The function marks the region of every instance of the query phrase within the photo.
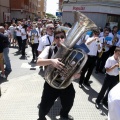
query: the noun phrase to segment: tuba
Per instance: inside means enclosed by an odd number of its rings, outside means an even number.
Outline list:
[[[75,18],[76,22],[75,23],[68,33],[68,34],[64,42],[60,44],[62,45],[61,46],[55,55],[54,58],[61,58],[61,61],[64,65],[65,63],[65,71],[63,70],[59,70],[51,65],[47,66],[46,70],[45,71],[45,75],[44,77],[47,83],[52,87],[58,89],[64,89],[69,86],[74,79],[74,77],[71,77],[76,73],[80,73],[81,70],[85,64],[87,60],[87,54],[84,48],[84,47],[79,48],[76,44],[85,33],[90,30],[97,29],[99,28],[93,23],[95,22],[92,21],[83,14],[79,12],[75,12]],[[82,42],[81,46],[83,44]]]

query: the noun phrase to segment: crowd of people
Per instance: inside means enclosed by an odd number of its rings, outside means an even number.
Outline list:
[[[57,59],[52,59],[51,57],[56,53],[60,46],[60,42],[64,42],[64,41],[66,37],[67,33],[64,28],[60,27],[61,26],[71,29],[72,25],[69,23],[62,24],[62,23],[58,21],[46,20],[33,21],[23,19],[22,21],[18,21],[17,23],[13,23],[9,26],[8,24],[3,25],[5,26],[0,26],[0,65],[1,71],[2,71],[0,75],[2,78],[6,78],[5,71],[11,72],[12,70],[9,55],[9,46],[11,46],[18,47],[18,51],[21,55],[21,59],[24,59],[26,55],[25,50],[28,46],[29,45],[30,45],[32,53],[32,58],[31,62],[34,62],[38,64],[36,65],[43,66],[52,65],[56,68],[58,69],[62,69],[65,65]],[[88,33],[90,33],[91,34],[86,34],[79,40],[77,44],[85,43],[89,50],[88,57],[88,59],[82,70],[80,74],[79,81],[79,86],[81,89],[86,86],[86,87],[90,87],[89,79],[92,74],[94,67],[95,69],[95,73],[97,74],[101,74],[99,73],[105,74],[104,82],[100,91],[97,97],[95,104],[96,108],[99,109],[101,101],[104,105],[108,106],[108,95],[110,90],[118,83],[119,79],[118,74],[119,76],[119,69],[118,71],[119,63],[118,65],[120,54],[120,35],[118,31],[119,31],[117,26],[114,26],[112,30],[108,27],[108,26],[103,29],[103,31],[98,30],[94,30]],[[73,105],[75,95],[75,91],[73,86],[72,83],[66,88],[61,90],[56,90],[58,89],[53,88],[46,82],[45,81],[41,102],[39,108],[39,119],[37,120],[46,120],[45,116],[47,115],[55,100],[59,97],[60,97],[62,106],[60,113],[60,117],[66,119],[71,120],[75,119],[70,115],[68,114]],[[49,53],[50,46],[54,46],[54,48],[53,52],[50,56]]]

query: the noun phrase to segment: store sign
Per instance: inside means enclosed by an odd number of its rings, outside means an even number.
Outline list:
[[[76,7],[73,6],[73,10],[78,11],[85,10],[85,7],[84,6]]]

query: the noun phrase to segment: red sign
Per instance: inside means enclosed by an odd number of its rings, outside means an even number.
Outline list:
[[[74,7],[73,5],[73,10],[80,11],[81,10],[85,10],[85,7],[82,6],[78,7]]]

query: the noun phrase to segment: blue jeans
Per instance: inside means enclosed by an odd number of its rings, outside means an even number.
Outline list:
[[[5,69],[9,71],[11,71],[11,65],[9,57],[9,48],[7,47],[3,49],[3,54],[4,60],[6,67]]]

